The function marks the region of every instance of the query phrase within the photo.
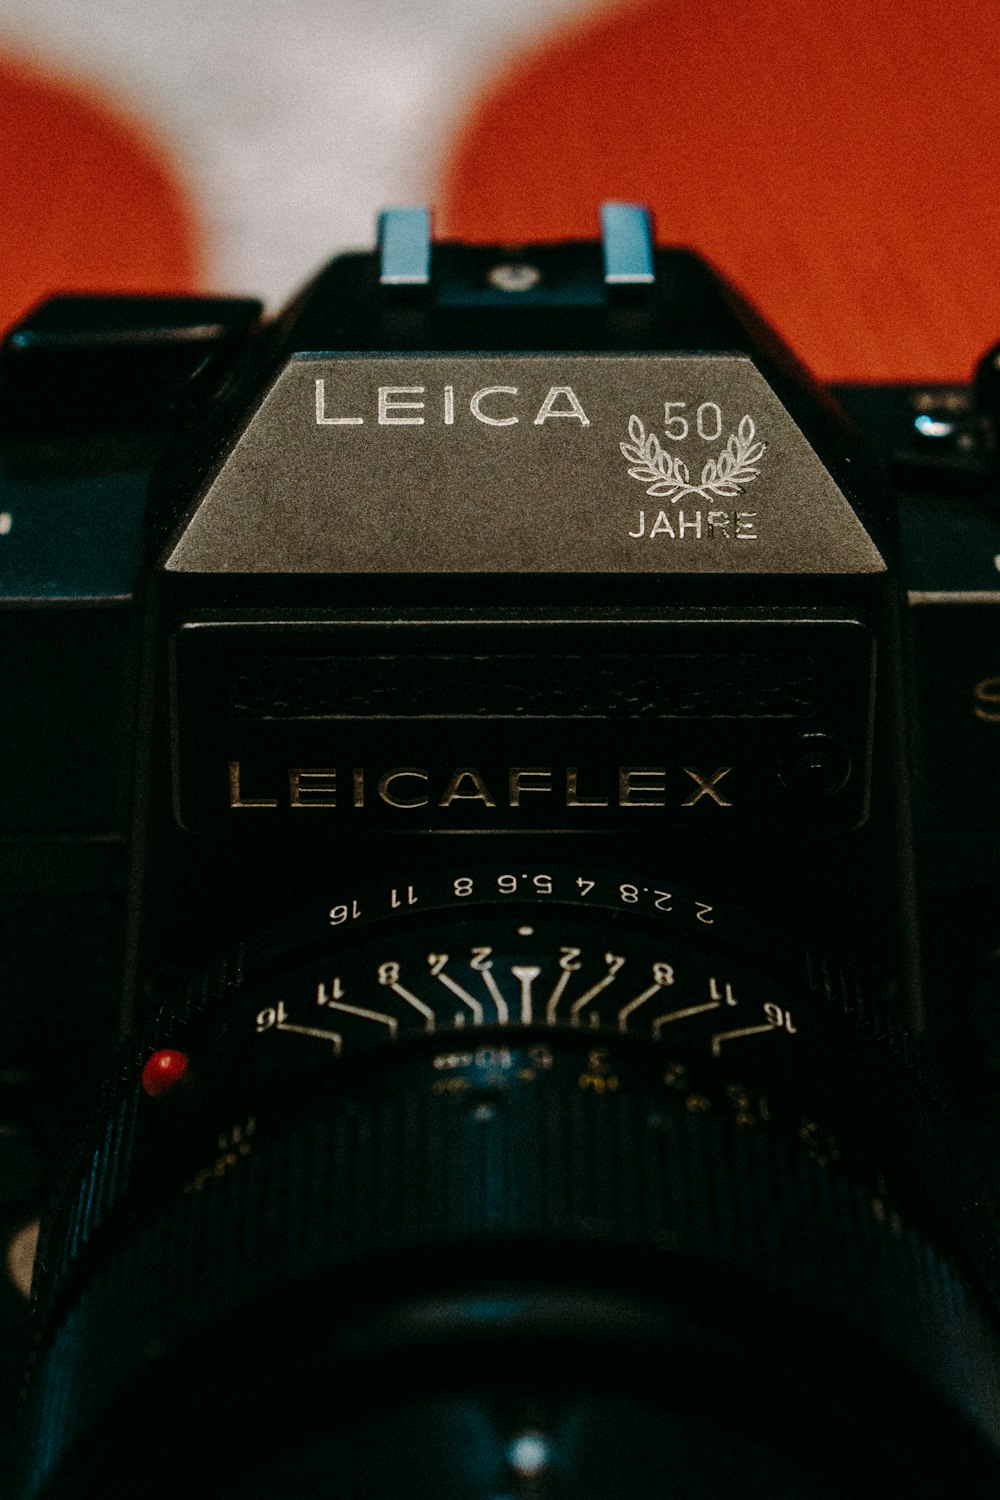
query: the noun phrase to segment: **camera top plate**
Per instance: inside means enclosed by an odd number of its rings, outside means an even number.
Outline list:
[[[165,569],[172,574],[667,574],[874,575],[886,572],[882,555],[838,485],[751,359],[739,354],[301,354],[287,362],[168,550]]]

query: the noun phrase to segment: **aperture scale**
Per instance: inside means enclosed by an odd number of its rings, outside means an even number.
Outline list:
[[[367,943],[361,950],[302,963],[277,981],[249,985],[240,1008],[240,1025],[249,1026],[243,1006],[273,992],[274,998],[253,1013],[252,1028],[257,1037],[297,1036],[332,1049],[335,1055],[414,1033],[436,1035],[479,1027],[567,1028],[645,1036],[657,1042],[682,1034],[686,1049],[706,1050],[715,1058],[746,1037],[799,1033],[791,1003],[779,1003],[737,962],[701,953],[680,936],[655,940],[629,933],[611,948],[591,926],[570,918],[520,921],[494,917],[447,923],[447,944],[420,942],[420,931]],[[318,1049],[301,1048],[303,1060]],[[231,1037],[235,1015],[226,1028]]]

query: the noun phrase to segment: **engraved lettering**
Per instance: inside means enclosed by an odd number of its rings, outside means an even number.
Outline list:
[[[240,760],[228,763],[229,801],[230,808],[351,809],[359,811],[368,808],[367,785],[369,776],[382,805],[402,811],[432,807],[447,810],[457,803],[474,802],[493,810],[498,804],[481,770],[475,767],[459,767],[449,772],[413,766],[396,766],[382,772],[360,766],[348,768],[291,766],[287,771],[287,804],[277,798],[244,794],[246,771]],[[531,804],[531,794],[550,795],[558,790],[555,777],[563,777],[566,809],[660,808],[677,803],[676,794],[671,794],[669,780],[676,768],[664,766],[626,766],[617,768],[617,793],[613,796],[598,794],[602,778],[596,778],[594,769],[582,772],[579,767],[519,766],[507,768],[506,806],[514,810]],[[679,767],[696,785],[680,806],[691,807],[706,797],[720,807],[733,806],[719,785],[734,767],[721,765],[709,774],[691,766]],[[440,798],[431,795],[431,785],[444,783]],[[591,784],[581,789],[581,775],[589,779]],[[989,701],[1000,703],[1000,690]],[[342,794],[338,800],[338,778]]]
[[[470,400],[469,404],[472,415],[481,422],[496,427],[503,427],[518,424],[519,418],[515,415],[510,415],[503,417],[492,416],[482,410],[481,403],[487,397],[493,395],[505,395],[518,396],[518,388],[507,386],[489,386],[476,391]]]
[[[681,804],[684,808],[695,805],[703,796],[707,796],[719,806],[729,807],[733,804],[718,791],[718,782],[732,770],[731,766],[721,767],[707,777],[693,767],[685,766],[684,770],[697,784],[697,790]]]
[[[705,401],[698,408],[696,416],[696,422],[698,434],[703,441],[714,442],[721,438],[723,426],[723,415],[720,406],[712,401]],[[709,412],[714,413],[713,430],[710,432],[706,430],[705,414]]]
[[[586,799],[579,796],[578,777],[578,767],[568,767],[566,773],[566,793],[565,806],[570,807],[591,808],[608,807],[608,798]]]
[[[551,792],[552,769],[548,767],[522,768],[518,767],[509,769],[508,778],[509,807],[517,807],[521,805],[521,797],[523,793]]]
[[[426,404],[422,401],[399,401],[395,397],[424,395],[425,387],[390,387],[379,387],[378,396],[378,425],[423,425],[425,420],[423,416],[405,416],[395,415],[398,411],[423,409]]]
[[[336,791],[336,770],[332,768],[294,768],[289,771],[289,806],[293,808],[326,807],[333,807],[337,806]]]
[[[228,764],[229,780],[229,804],[231,808],[248,808],[253,807],[274,808],[278,806],[277,799],[243,798],[241,788],[241,762],[231,760]]]
[[[982,721],[992,723],[1000,723],[1000,676],[980,680],[975,686],[974,693],[977,705],[974,709],[974,715]]]
[[[478,771],[474,768],[462,767],[454,772],[438,804],[442,808],[449,807],[455,800],[474,800],[482,802],[487,807],[494,808],[496,804]],[[466,780],[471,784],[473,790],[467,791],[459,789]]]
[[[316,425],[362,425],[364,420],[362,416],[327,416],[325,406],[325,379],[317,378],[315,382],[315,401]]]
[[[622,767],[619,772],[619,787],[618,806],[623,807],[661,807],[665,805],[665,794],[665,785],[666,767]]]
[[[626,534],[634,539],[665,537],[672,541],[733,540],[759,540],[756,528],[757,512],[729,512],[721,510],[679,510],[670,512],[663,510],[651,513],[648,523],[646,510],[638,510],[636,526]]]
[[[414,798],[406,798],[398,796],[393,789],[395,783],[405,778],[417,779],[426,785],[428,778],[427,772],[418,768],[404,767],[392,769],[382,774],[378,783],[378,794],[381,800],[389,806],[402,809],[419,808],[428,805],[428,797],[426,792]]]
[[[689,425],[687,419],[679,415],[675,415],[672,409],[684,410],[687,406],[687,401],[674,401],[664,403],[664,430],[667,437],[674,441],[682,441],[687,438],[689,431]]]
[[[568,386],[555,386],[550,388],[534,421],[534,425],[542,425],[551,418],[570,418],[579,421],[582,426],[590,426],[590,421],[573,389]],[[568,408],[556,408],[556,402],[561,396],[568,404]]]

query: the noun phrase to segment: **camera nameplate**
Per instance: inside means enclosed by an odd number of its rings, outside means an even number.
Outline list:
[[[190,829],[248,826],[257,834],[335,823],[358,829],[491,830],[585,829],[719,818],[738,825],[852,828],[863,822],[867,809],[875,654],[871,630],[857,618],[832,612],[827,617],[544,620],[346,619],[283,621],[190,620],[176,631],[171,646],[174,805],[180,822]],[[832,795],[802,798],[781,777],[805,739],[819,735],[843,748],[851,774]]]
[[[847,499],[751,360],[742,355],[299,355],[289,360],[170,548],[165,567],[172,573],[390,575],[423,574],[880,574],[886,570],[881,555]]]

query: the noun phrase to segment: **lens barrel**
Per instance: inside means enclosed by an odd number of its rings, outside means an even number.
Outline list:
[[[1000,1355],[990,1297],[986,1223],[943,1106],[866,1013],[846,1016],[830,976],[804,955],[774,961],[693,917],[666,932],[619,881],[616,907],[514,897],[470,906],[459,878],[450,904],[307,947],[244,953],[241,964],[201,978],[133,1050],[112,1086],[76,1183],[46,1234],[28,1426],[26,1496],[131,1496],[139,1472],[147,1495],[259,1500],[313,1494],[321,1484],[351,1496],[687,1496],[691,1500],[748,1483],[779,1497],[836,1496],[859,1483],[895,1485],[913,1496],[994,1494],[1000,1445]],[[175,1089],[153,1097],[140,1084],[148,1057],[168,1045],[190,1061]]]

